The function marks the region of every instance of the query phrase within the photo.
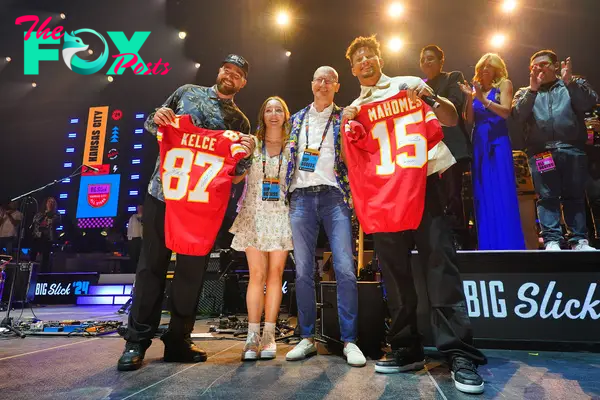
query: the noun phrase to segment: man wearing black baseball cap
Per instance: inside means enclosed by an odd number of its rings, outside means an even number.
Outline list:
[[[118,362],[118,369],[123,371],[136,370],[142,366],[145,353],[157,331],[160,322],[164,287],[172,251],[166,247],[164,223],[165,215],[165,202],[158,158],[144,203],[144,238],[141,257],[137,267],[135,282],[135,292],[129,317],[125,349]],[[243,57],[232,54],[223,59],[214,87],[206,87],[188,84],[179,88],[154,112],[149,115],[145,123],[146,130],[155,135],[159,126],[166,126],[174,122],[176,115],[190,114],[198,127],[211,130],[233,130],[243,133],[241,144],[250,156],[237,163],[235,174],[241,176],[250,165],[255,143],[250,134],[250,124],[248,119],[233,102],[234,95],[246,85],[249,64]],[[185,279],[174,279],[171,286],[171,319],[168,330],[161,338],[165,345],[164,360],[174,362],[201,362],[207,359],[206,353],[193,344],[191,337],[195,321],[195,312],[202,287],[205,265],[199,265],[195,257],[183,257],[178,260],[175,274],[183,274]],[[223,227],[228,230],[227,222],[223,222]]]
[[[247,77],[249,69],[249,65],[247,61],[242,57],[238,55],[233,54],[229,54],[224,60],[222,64],[222,65],[229,64],[233,65],[237,67],[243,72],[245,80]]]

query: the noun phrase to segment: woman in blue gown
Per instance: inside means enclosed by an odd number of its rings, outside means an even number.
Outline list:
[[[496,54],[487,53],[476,64],[473,89],[466,83],[460,86],[467,97],[465,115],[465,119],[473,125],[472,137],[473,149],[472,178],[474,203],[479,250],[525,250],[525,243],[521,225],[511,144],[506,121],[510,114],[513,91],[512,83],[508,78],[507,68],[503,60]]]

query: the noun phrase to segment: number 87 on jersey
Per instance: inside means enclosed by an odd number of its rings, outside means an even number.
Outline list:
[[[238,161],[248,155],[240,143],[241,135],[237,132],[229,130],[210,130],[198,127],[193,124],[190,115],[177,117],[173,126],[160,127],[157,137],[160,148],[160,162],[161,174],[164,196],[166,201],[183,201],[195,203],[208,203],[224,201],[226,205],[228,200],[233,172]]]

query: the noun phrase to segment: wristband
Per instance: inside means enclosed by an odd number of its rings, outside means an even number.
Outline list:
[[[237,176],[241,175],[252,166],[252,157],[248,158],[241,159],[236,165],[235,172],[236,177]]]

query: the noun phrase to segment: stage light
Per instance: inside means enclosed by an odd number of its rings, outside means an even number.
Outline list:
[[[201,64],[199,63],[195,63],[195,68],[198,69],[200,68]]]
[[[134,133],[137,134],[142,134],[144,130],[142,129],[135,129]]]
[[[143,145],[141,144],[134,144],[133,148],[134,150],[138,150],[143,148]]]
[[[11,57],[5,57],[6,62],[11,62],[12,61]]]
[[[276,23],[281,26],[285,26],[288,25],[290,20],[289,15],[288,13],[284,11],[281,11],[277,14],[276,19]]]
[[[64,168],[72,168],[72,163],[70,162],[65,162],[63,165]]]
[[[75,149],[72,147],[68,147],[70,148],[66,148],[66,153],[74,153]]]
[[[113,82],[113,80],[114,80],[112,76],[108,76],[107,78],[108,82]]]
[[[34,88],[38,86],[37,85],[34,81],[32,84],[32,88],[33,86]]]
[[[186,38],[187,34],[186,32],[182,31],[178,33],[178,35],[181,40],[182,38],[182,40]]]
[[[79,123],[79,119],[75,118],[73,119],[72,120],[71,118],[70,123],[73,124]]]
[[[131,162],[134,165],[140,164],[141,162],[141,160],[139,159],[132,159]]]
[[[290,51],[286,51],[285,53],[286,57],[290,57],[291,56],[291,52]]]
[[[130,190],[129,195],[132,196],[137,196],[139,195],[139,191],[135,190]]]
[[[140,175],[138,174],[133,174],[135,175],[131,175],[130,179],[133,180],[138,180],[140,179]]]
[[[137,113],[136,115],[135,113],[135,118],[138,119],[144,119],[145,115],[146,114],[141,113]]]
[[[137,207],[135,206],[132,206],[128,207],[128,212],[137,212]]]
[[[395,18],[397,18],[404,13],[404,7],[402,4],[395,2],[390,5],[388,9],[388,13],[390,17]]]
[[[93,50],[91,49],[89,49],[88,52],[88,54],[92,55],[93,54]]]
[[[60,194],[59,198],[62,199],[66,199],[68,198],[68,194],[67,193],[64,193]]]
[[[491,44],[494,48],[498,48],[502,47],[505,43],[506,42],[506,38],[505,35],[501,34],[495,34],[491,39]]]
[[[66,18],[66,14],[62,13],[61,12],[60,17],[61,19],[65,20]]]
[[[391,38],[388,44],[389,49],[394,52],[398,52],[403,47],[403,43],[401,39],[397,37]]]
[[[68,138],[76,138],[77,136],[77,134],[75,133],[69,133],[68,136]]]
[[[517,7],[517,3],[516,0],[505,0],[502,5],[502,11],[509,13],[513,12],[516,8]]]
[[[62,183],[70,183],[71,181],[71,179],[69,178],[64,178],[66,179],[62,180]]]

